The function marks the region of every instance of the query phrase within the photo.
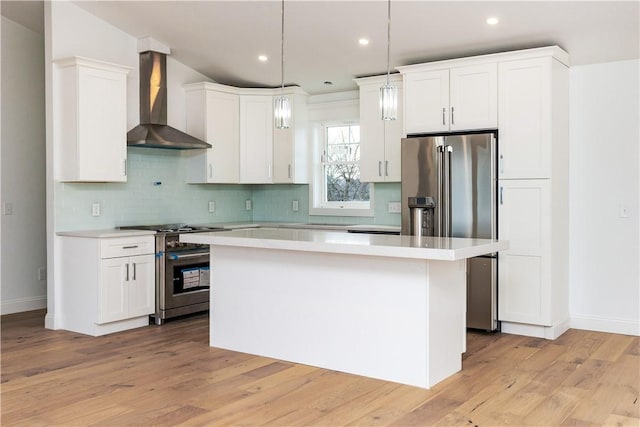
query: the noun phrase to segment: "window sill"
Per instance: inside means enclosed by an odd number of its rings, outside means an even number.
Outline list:
[[[309,212],[309,216],[333,216],[356,217],[374,217],[374,209],[372,208],[366,209],[346,208],[332,208],[314,207],[310,207]]]

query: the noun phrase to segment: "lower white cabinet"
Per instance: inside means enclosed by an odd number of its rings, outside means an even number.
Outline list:
[[[62,251],[61,281],[62,285],[60,306],[63,329],[95,336],[148,325],[149,321],[148,316],[155,311],[155,239],[153,235],[144,236],[110,237],[88,237],[66,236],[59,237]]]
[[[97,323],[101,324],[151,314],[154,310],[154,288],[148,284],[153,284],[154,272],[154,255],[138,255],[140,256],[102,259],[100,263],[100,275],[98,319]]]
[[[568,224],[566,220],[565,203],[561,198],[553,197],[552,179],[533,179],[531,180],[503,180],[499,181],[498,210],[498,239],[509,241],[509,250],[499,252],[498,283],[498,318],[502,322],[502,331],[550,338],[554,338],[566,330],[568,318],[567,254]]]

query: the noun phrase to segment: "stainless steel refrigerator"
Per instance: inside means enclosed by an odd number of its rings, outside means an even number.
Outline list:
[[[497,238],[497,168],[496,164],[497,142],[497,132],[457,133],[403,138],[401,142],[402,204],[402,234],[417,234],[447,237]],[[497,254],[468,259],[467,268],[467,327],[492,331],[497,329]]]

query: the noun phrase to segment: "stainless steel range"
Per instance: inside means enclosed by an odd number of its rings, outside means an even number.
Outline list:
[[[153,317],[157,325],[163,324],[166,319],[188,314],[209,310],[210,266],[209,245],[186,243],[178,241],[180,234],[186,233],[220,231],[224,229],[205,226],[191,226],[184,224],[164,224],[147,226],[132,226],[118,227],[122,229],[151,230],[156,231],[155,241],[156,251],[156,309]]]

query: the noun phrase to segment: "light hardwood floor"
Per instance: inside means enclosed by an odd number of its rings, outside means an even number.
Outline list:
[[[555,341],[500,334],[469,333],[462,372],[427,390],[296,364],[208,347],[208,316],[202,315],[97,338],[64,331],[51,331],[43,328],[43,311],[2,317],[1,358],[1,426],[88,425],[122,426],[127,425],[248,425],[312,426],[379,425],[411,426],[564,425],[640,425],[640,337],[571,330]]]

